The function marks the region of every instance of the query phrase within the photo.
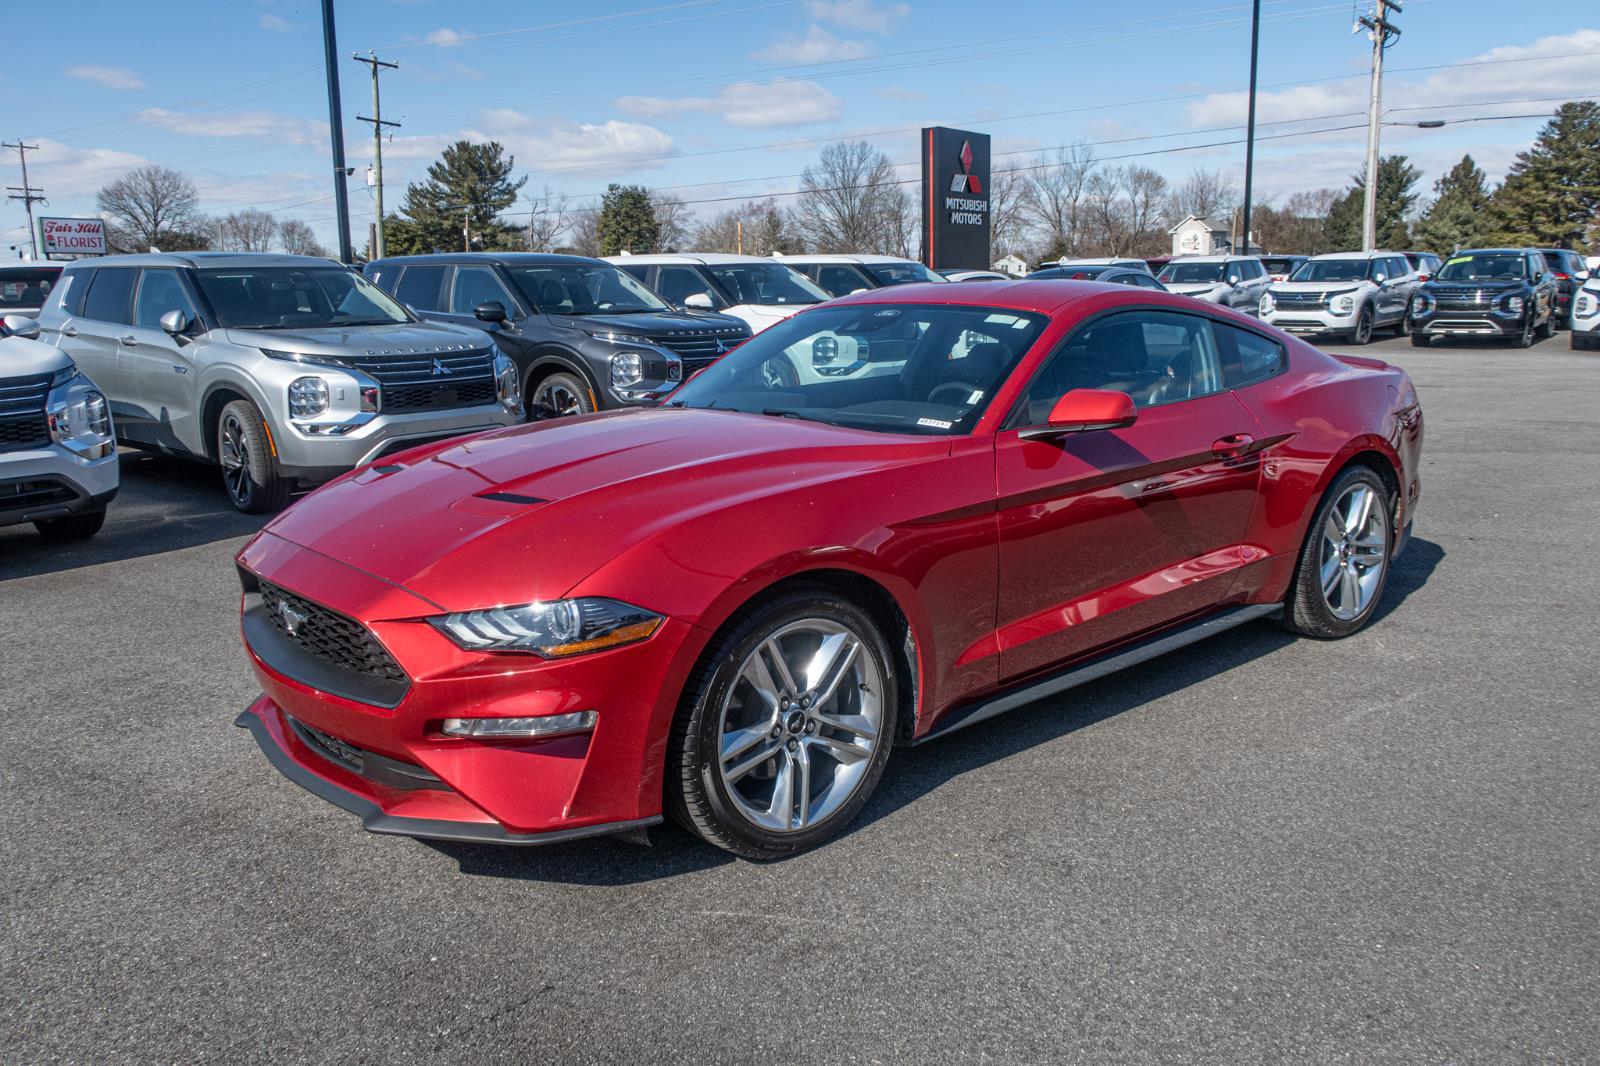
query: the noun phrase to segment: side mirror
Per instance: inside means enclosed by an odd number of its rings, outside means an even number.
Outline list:
[[[1226,280],[1230,286],[1237,286],[1240,281],[1240,277],[1237,275],[1229,275]]]
[[[683,306],[687,309],[700,310],[712,310],[714,305],[710,295],[704,292],[699,292],[687,296],[683,302]]]
[[[1052,409],[1044,426],[1035,426],[1022,429],[1019,434],[1022,439],[1035,440],[1056,438],[1065,434],[1127,427],[1135,422],[1137,414],[1132,398],[1122,391],[1081,388],[1069,391],[1060,398]]]
[[[481,321],[496,324],[504,323],[508,317],[507,308],[499,301],[489,301],[475,307],[473,313],[475,318]]]
[[[1386,283],[1387,279],[1386,275],[1380,273],[1375,275],[1374,279],[1377,284],[1382,285]]]
[[[186,313],[177,309],[173,309],[164,313],[159,320],[161,328],[169,335],[176,336],[183,334],[187,331],[191,323]]]
[[[0,334],[30,339],[38,339],[42,333],[39,321],[23,315],[14,314],[4,316],[0,322],[4,327]]]

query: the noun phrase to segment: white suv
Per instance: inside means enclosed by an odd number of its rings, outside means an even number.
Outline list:
[[[805,308],[829,300],[831,296],[799,272],[770,258],[718,253],[675,253],[605,257],[608,261],[640,281],[673,305],[687,310],[717,311],[740,318],[755,334]]]
[[[1404,329],[1409,302],[1421,281],[1404,254],[1388,251],[1325,254],[1304,262],[1285,282],[1273,284],[1260,301],[1260,317],[1268,323],[1291,333],[1344,337],[1358,346],[1368,343],[1377,329],[1389,327]]]
[[[1271,282],[1270,275],[1256,257],[1218,255],[1214,256],[1187,256],[1171,260],[1163,268],[1157,278],[1172,292],[1227,307],[1251,315],[1257,314],[1261,299]]]
[[[1572,303],[1570,345],[1573,350],[1593,351],[1600,350],[1600,280],[1591,270],[1589,278],[1574,296]]]

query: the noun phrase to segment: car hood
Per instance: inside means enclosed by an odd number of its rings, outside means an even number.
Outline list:
[[[389,354],[422,355],[453,351],[482,349],[492,342],[485,332],[475,328],[445,323],[421,322],[374,326],[325,327],[300,329],[226,329],[227,340],[238,345],[316,355],[380,355]]]
[[[556,315],[549,316],[550,320],[559,327],[588,331],[657,337],[679,335],[723,336],[742,335],[748,330],[741,320],[724,314],[665,311],[650,313],[606,315],[601,314],[576,316]]]
[[[1270,290],[1275,293],[1318,293],[1328,295],[1335,295],[1353,292],[1370,283],[1358,281],[1290,282],[1274,282]]]
[[[1430,295],[1453,294],[1496,293],[1523,290],[1529,284],[1523,279],[1501,279],[1478,281],[1443,281],[1431,279],[1420,287]]]
[[[777,304],[771,305],[743,304],[730,308],[730,312],[747,319],[758,319],[770,325],[816,305],[817,304]]]
[[[40,341],[22,337],[8,337],[0,338],[0,384],[9,379],[53,374],[69,365],[72,361],[66,352]]]
[[[406,453],[334,481],[283,512],[266,531],[405,588],[451,611],[561,597],[599,567],[638,542],[701,514],[785,493],[804,493],[818,483],[916,460],[950,447],[943,438],[909,438],[767,416],[708,410],[652,409],[605,413],[517,426]],[[618,589],[607,594],[648,598],[645,590]]]
[[[1223,287],[1221,282],[1209,283],[1179,284],[1165,283],[1168,292],[1189,296],[1208,295]]]

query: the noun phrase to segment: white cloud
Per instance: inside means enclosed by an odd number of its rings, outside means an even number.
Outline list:
[[[149,162],[146,158],[137,154],[105,148],[75,148],[47,139],[38,139],[38,150],[29,154],[30,180],[49,189],[52,201],[52,210],[81,210],[83,205],[72,207],[73,197],[87,197],[90,208],[94,192],[129,169]]]
[[[448,27],[443,27],[432,31],[424,36],[423,41],[444,48],[457,46],[470,36]]]
[[[872,49],[864,42],[841,39],[822,27],[812,23],[804,34],[784,33],[768,46],[750,54],[752,60],[780,64],[815,64],[863,58],[872,54]]]
[[[319,143],[328,137],[327,123],[271,112],[216,112],[189,114],[158,108],[147,108],[136,115],[137,124],[155,126],[181,135],[207,137],[246,137],[295,144]]]
[[[647,124],[612,119],[601,123],[576,123],[563,119],[537,119],[507,108],[483,113],[483,128],[440,138],[429,155],[436,156],[446,144],[462,138],[475,141],[499,140],[516,159],[517,168],[536,172],[567,169],[618,170],[660,165],[660,159],[677,153],[672,136]]]
[[[633,114],[649,117],[663,117],[694,113],[716,114],[731,125],[746,127],[770,127],[800,125],[830,121],[840,116],[841,100],[814,82],[776,79],[766,83],[740,82],[721,87],[712,97],[661,98],[657,97],[623,97],[615,101],[618,107]]]
[[[260,15],[259,24],[261,28],[272,32],[290,32],[293,28],[293,24],[277,15],[268,13]]]
[[[880,5],[871,0],[808,0],[807,11],[811,18],[845,28],[871,32],[886,33],[897,23],[909,15],[911,9],[908,3],[887,3]]]
[[[64,74],[68,77],[94,83],[113,90],[126,91],[145,89],[146,83],[138,75],[128,69],[93,65],[76,65],[66,68]]]

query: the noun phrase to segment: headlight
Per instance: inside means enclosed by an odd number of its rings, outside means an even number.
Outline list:
[[[1275,299],[1269,291],[1262,296],[1259,306],[1259,314],[1271,314],[1275,309]]]
[[[1522,313],[1525,303],[1523,296],[1514,294],[1503,297],[1502,306],[1505,312],[1513,315]]]
[[[1582,290],[1579,295],[1574,306],[1575,315],[1586,317],[1595,313],[1598,301],[1595,296],[1586,290]]]
[[[1335,298],[1330,301],[1330,307],[1333,312],[1337,314],[1344,315],[1350,314],[1354,309],[1355,303],[1353,296],[1346,295]]]
[[[614,332],[605,330],[583,330],[587,335],[599,339],[612,343],[623,344],[648,344],[652,342],[646,336]]]
[[[1433,300],[1427,293],[1419,292],[1413,296],[1411,303],[1411,313],[1418,316],[1429,314],[1433,306]]]
[[[329,392],[327,384],[322,378],[308,376],[294,379],[288,387],[288,401],[291,418],[303,420],[313,418],[327,411],[329,407]]]
[[[521,410],[521,393],[520,376],[515,362],[502,353],[497,352],[494,361],[497,397],[501,404],[512,410]]]
[[[651,637],[664,619],[660,615],[622,602],[602,598],[582,598],[465,612],[432,617],[428,620],[456,644],[468,650],[530,653],[546,658],[562,658],[634,643]]]
[[[821,368],[831,366],[839,360],[839,346],[837,338],[832,336],[821,336],[814,340],[812,347],[812,360],[814,368]]]
[[[625,351],[614,354],[610,361],[611,382],[614,387],[625,388],[638,384],[643,378],[643,354],[635,351]]]
[[[47,424],[52,441],[87,459],[98,459],[110,454],[116,449],[108,404],[103,394],[95,389],[87,387],[87,379],[78,378],[75,374],[64,385],[51,393],[47,400]],[[73,385],[74,381],[84,382],[84,388]]]

